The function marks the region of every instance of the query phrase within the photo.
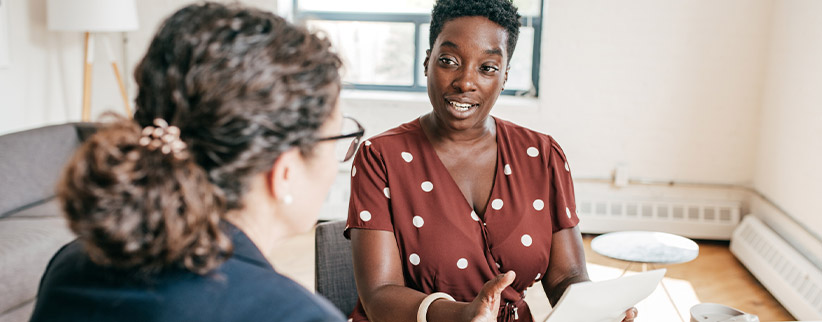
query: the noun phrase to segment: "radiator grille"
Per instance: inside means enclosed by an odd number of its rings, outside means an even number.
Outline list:
[[[582,221],[581,228],[583,232],[592,233],[601,233],[622,230],[652,230],[673,233],[694,238],[729,240],[733,230],[740,221],[740,204],[735,202],[697,201],[626,200],[602,199],[580,199],[578,203],[579,213]]]
[[[753,216],[748,216],[734,233],[731,244],[731,250],[740,260],[786,308],[796,317],[802,320],[822,320],[822,272],[803,257],[777,234]]]
[[[706,203],[694,204],[642,201],[601,201],[581,200],[579,206],[581,215],[600,217],[625,218],[640,218],[670,221],[684,221],[731,224],[735,224],[739,222],[740,213],[739,204],[710,204]]]

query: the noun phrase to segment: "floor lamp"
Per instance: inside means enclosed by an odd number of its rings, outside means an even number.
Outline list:
[[[88,122],[91,118],[91,107],[92,67],[94,62],[94,47],[95,33],[106,32],[120,32],[136,30],[138,26],[136,0],[47,0],[47,15],[48,29],[56,31],[63,31],[84,32],[84,58],[82,120]],[[124,108],[127,116],[131,117],[131,110],[127,93],[118,68],[110,43],[105,35],[100,35],[112,65],[124,104]]]

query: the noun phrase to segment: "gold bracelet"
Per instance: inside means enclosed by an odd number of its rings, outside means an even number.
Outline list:
[[[429,307],[435,300],[442,299],[447,299],[451,301],[456,301],[453,297],[446,293],[441,292],[437,292],[431,294],[424,298],[419,307],[417,314],[417,322],[427,322],[427,314]]]

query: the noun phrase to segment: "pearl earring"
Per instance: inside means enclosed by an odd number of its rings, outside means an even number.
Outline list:
[[[287,195],[283,196],[282,201],[284,204],[288,205],[293,203],[293,198],[291,194],[285,194]]]

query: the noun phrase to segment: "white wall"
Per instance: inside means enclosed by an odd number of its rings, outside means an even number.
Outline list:
[[[703,1],[681,0],[666,1],[644,0],[617,1],[599,0],[547,0],[542,77],[542,108],[535,127],[555,135],[575,163],[576,176],[606,176],[617,163],[626,163],[632,177],[689,181],[732,183],[750,183],[752,177],[761,89],[770,14],[771,2],[762,0]],[[533,119],[525,114],[523,119]]]
[[[6,2],[8,13],[10,64],[8,68],[0,68],[0,116],[0,132],[5,132],[33,127],[47,122],[59,122],[66,119],[68,111],[58,106],[57,96],[63,95],[62,84],[57,79],[74,71],[70,69],[61,74],[57,72],[61,59],[76,53],[67,52],[65,56],[49,55],[49,49],[62,44],[71,47],[79,40],[48,32],[45,27],[45,0],[30,1],[12,0]],[[82,61],[78,59],[76,71],[80,71]]]
[[[0,68],[0,134],[44,125],[80,120],[81,108],[83,49],[82,33],[49,31],[46,27],[46,11],[45,0],[4,0],[8,4],[10,64],[9,68]],[[95,54],[97,61],[94,67],[92,101],[92,110],[95,115],[106,109],[122,109],[122,105],[112,68],[101,43],[97,44]],[[109,34],[116,49],[119,39],[119,34]],[[119,58],[120,51],[115,53]]]
[[[774,3],[771,40],[764,92],[755,177],[755,188],[771,199],[806,227],[816,232],[817,236],[822,236],[822,204],[819,200],[822,195],[822,19],[822,1],[808,0],[781,0]],[[767,208],[758,208],[758,212],[766,215],[773,212]],[[817,240],[815,248],[822,255],[822,248]]]
[[[46,0],[3,0],[9,7],[8,18],[11,59],[9,68],[0,68],[0,134],[47,125],[81,120],[83,56],[83,34],[78,32],[58,32],[46,30]],[[109,37],[124,81],[128,82],[131,101],[136,94],[133,81],[133,68],[144,54],[150,40],[162,20],[184,5],[196,2],[191,0],[138,0],[138,13],[141,30],[125,33],[105,33],[99,35]],[[98,35],[94,53],[96,61],[92,78],[92,120],[107,111],[123,112],[123,104],[113,71],[101,39]],[[276,0],[249,0],[241,2],[274,11],[276,7]],[[128,40],[127,44],[123,44],[124,39]]]

